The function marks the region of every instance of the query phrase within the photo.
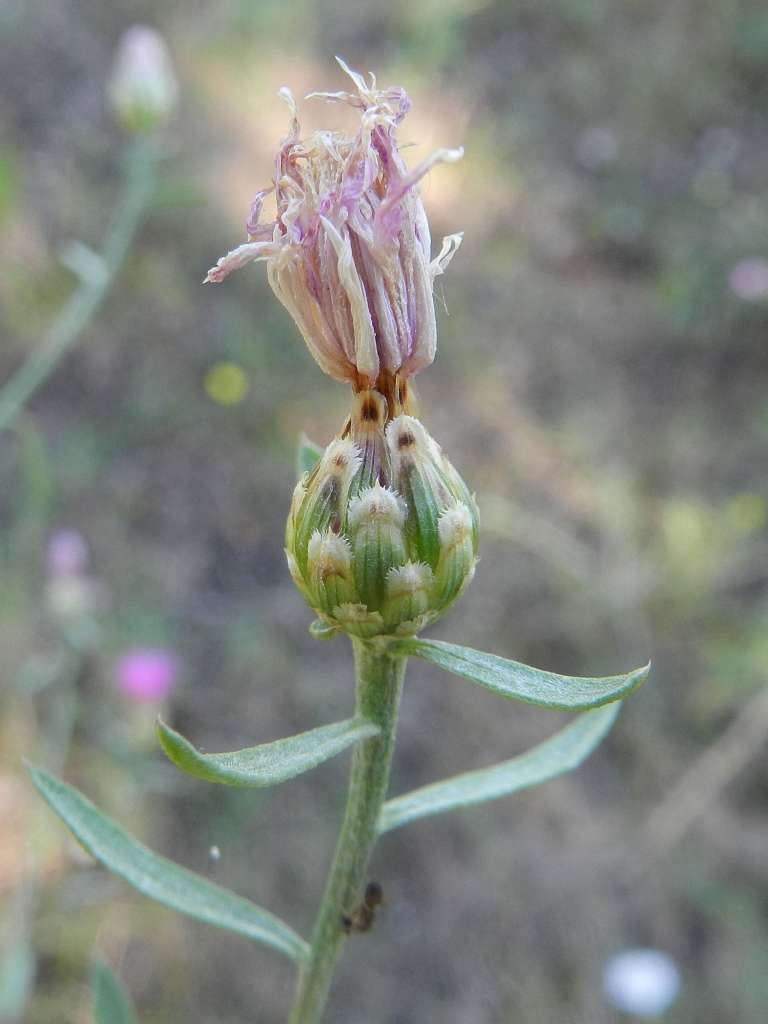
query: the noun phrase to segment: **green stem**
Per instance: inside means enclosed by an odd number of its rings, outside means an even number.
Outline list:
[[[398,709],[406,658],[390,655],[359,639],[353,639],[357,682],[357,714],[375,723],[381,729],[378,735],[357,745],[354,749],[346,809],[334,857],[314,927],[309,959],[301,969],[289,1024],[317,1024],[321,1019],[332,981],[335,965],[346,937],[342,924],[342,916],[351,912],[360,901],[366,878],[367,864],[376,839],[378,817],[386,795],[396,730]]]
[[[150,140],[137,139],[127,154],[127,164],[120,202],[104,242],[100,270],[86,275],[60,312],[42,343],[30,355],[0,391],[0,431],[10,425],[29,399],[46,380],[79,337],[104,300],[125,257],[154,184],[155,154]]]
[[[28,829],[24,838],[24,873],[14,895],[10,919],[12,926],[0,947],[0,1018],[8,1024],[22,1024],[28,1002],[31,996],[37,969],[37,958],[32,942],[32,924],[38,907],[41,875],[38,852],[38,840],[32,829]],[[48,701],[51,720],[42,742],[44,760],[58,775],[67,761],[78,719],[79,703],[78,677],[82,667],[82,660],[76,656],[68,656],[56,683],[57,689]],[[14,983],[8,981],[13,975]]]

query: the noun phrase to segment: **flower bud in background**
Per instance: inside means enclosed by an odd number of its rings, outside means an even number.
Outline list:
[[[114,671],[117,688],[125,696],[138,703],[159,702],[165,699],[174,688],[178,680],[180,666],[177,658],[169,649],[148,647],[129,649],[117,660]]]
[[[387,402],[380,393],[368,390],[357,393],[353,413],[341,435],[331,442],[314,469],[304,475],[295,489],[286,535],[286,552],[291,573],[302,594],[321,619],[333,628],[361,637],[415,634],[439,617],[460,595],[473,576],[477,558],[478,515],[474,497],[418,419],[402,412],[387,422]]]
[[[108,86],[109,99],[118,122],[130,134],[150,133],[167,121],[175,111],[178,94],[178,87],[169,53],[161,35],[150,26],[136,25],[127,30],[120,39],[116,53]]]
[[[86,540],[79,531],[69,528],[63,528],[50,535],[46,553],[46,571],[47,577],[45,593],[46,605],[54,620],[74,641],[78,636],[84,640],[92,638],[93,629],[89,627],[83,631],[85,621],[97,610],[99,591],[97,583],[89,574],[89,553]]]
[[[433,291],[434,278],[444,271],[462,239],[460,233],[446,237],[437,256],[432,259],[430,231],[417,184],[435,164],[459,160],[462,150],[438,150],[411,171],[405,165],[398,149],[397,130],[411,103],[403,88],[377,89],[373,75],[370,83],[338,60],[356,87],[356,92],[310,94],[350,105],[360,111],[360,126],[356,136],[322,130],[301,141],[296,105],[288,89],[280,90],[292,113],[291,130],[278,151],[274,184],[258,193],[245,226],[250,240],[220,259],[205,281],[219,283],[231,272],[253,261],[265,260],[270,286],[291,315],[321,369],[335,379],[352,383],[356,390],[375,388],[391,400],[399,378],[407,379],[433,362],[437,343]],[[276,219],[261,222],[264,197],[275,191]]]

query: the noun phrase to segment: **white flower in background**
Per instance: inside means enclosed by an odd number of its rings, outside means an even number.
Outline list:
[[[681,983],[679,968],[671,956],[660,950],[639,948],[626,950],[609,958],[604,967],[603,978],[603,989],[608,999],[618,1010],[641,1017],[658,1019],[673,1005],[679,994]]]

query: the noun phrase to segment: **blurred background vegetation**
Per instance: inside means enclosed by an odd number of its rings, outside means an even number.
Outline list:
[[[126,144],[106,104],[105,83],[121,31],[142,21],[164,32],[180,79],[180,111],[163,136],[159,186],[111,294],[73,351],[0,440],[0,693],[0,897],[7,912],[4,979],[21,987],[35,949],[35,989],[22,1019],[33,1024],[88,1021],[87,964],[94,946],[120,969],[144,1022],[283,1020],[293,969],[274,954],[151,905],[86,860],[32,792],[19,767],[22,755],[56,768],[154,848],[262,903],[307,932],[333,847],[348,764],[345,756],[272,792],[230,791],[185,779],[163,760],[151,734],[158,703],[133,703],[115,684],[117,659],[139,646],[171,651],[180,673],[162,713],[206,750],[232,750],[347,716],[354,683],[346,640],[321,645],[306,633],[310,616],[287,573],[281,545],[299,430],[327,442],[347,412],[345,391],[320,374],[256,266],[215,288],[199,284],[215,259],[241,240],[250,198],[272,175],[272,153],[288,122],[276,91],[345,88],[332,54],[409,90],[415,105],[401,132],[411,163],[439,145],[465,145],[464,162],[435,170],[422,190],[435,236],[464,229],[465,242],[439,287],[440,343],[436,365],[418,381],[424,421],[477,492],[484,523],[481,564],[472,589],[434,633],[557,671],[595,675],[628,669],[654,655],[654,680],[627,704],[612,736],[579,773],[498,804],[416,824],[381,841],[372,869],[388,901],[372,933],[348,943],[328,1019],[387,1024],[609,1024],[622,1018],[603,999],[602,963],[625,946],[661,947],[681,965],[682,996],[664,1019],[677,1024],[759,1024],[768,1008],[767,605],[768,332],[768,10],[757,0],[392,0],[199,1],[6,0],[0,9],[0,381],[34,351],[77,283],[60,256],[72,239],[98,248],[118,197]],[[561,725],[563,717],[508,704],[419,663],[409,669],[393,792],[511,756]],[[90,549],[88,614],[73,619],[53,594],[46,545],[62,527],[79,531]],[[312,100],[300,105],[305,128],[338,123],[343,113]]]

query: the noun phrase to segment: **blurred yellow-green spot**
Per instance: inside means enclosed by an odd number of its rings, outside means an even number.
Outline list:
[[[743,493],[731,498],[726,507],[726,517],[729,524],[735,530],[740,533],[752,533],[765,527],[768,522],[768,502],[761,495],[749,493]]]
[[[204,388],[209,397],[219,405],[232,406],[239,404],[246,397],[249,387],[248,377],[242,367],[232,362],[219,362],[212,365],[207,372],[204,379]]]
[[[661,525],[669,547],[678,554],[692,555],[705,545],[708,538],[707,508],[690,500],[680,499],[672,499],[668,503],[663,512]]]
[[[15,210],[19,200],[20,186],[18,164],[15,155],[10,149],[0,151],[0,225],[8,221]]]

